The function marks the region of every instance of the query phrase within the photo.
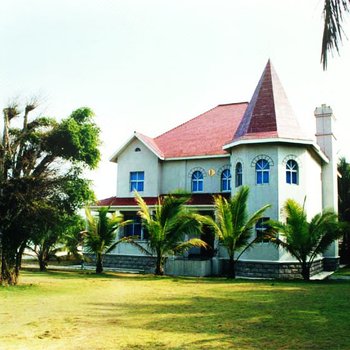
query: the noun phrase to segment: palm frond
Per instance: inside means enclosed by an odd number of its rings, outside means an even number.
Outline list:
[[[293,200],[290,199],[286,201],[283,209],[286,215],[287,222],[285,224],[271,220],[267,223],[271,226],[267,231],[267,236],[271,242],[282,247],[297,259],[300,263],[308,263],[310,266],[316,256],[324,252],[333,241],[341,236],[341,224],[338,223],[336,214],[331,211],[327,211],[317,214],[308,223],[306,214],[303,207]],[[278,238],[279,233],[283,239]]]
[[[152,219],[149,208],[143,199],[136,190],[135,192],[135,195],[136,201],[139,207],[140,207],[140,211],[138,213],[143,220],[148,223],[148,221],[149,223]]]
[[[192,238],[185,242],[180,243],[178,246],[174,247],[173,251],[177,254],[186,251],[191,248],[193,247],[206,248],[206,249],[209,248],[209,245],[205,242],[202,240],[198,238]]]
[[[226,248],[230,256],[233,255],[233,252],[252,244],[251,237],[253,229],[257,222],[269,206],[268,204],[258,210],[250,216],[248,216],[247,204],[249,193],[249,188],[246,186],[242,186],[238,192],[229,200],[227,200],[221,196],[214,196],[215,212],[215,223],[208,219],[208,224],[212,227],[220,241]]]
[[[342,37],[344,33],[342,25],[344,12],[350,12],[350,0],[325,0],[324,5],[323,13],[324,19],[324,25],[322,41],[321,58],[321,62],[325,71],[327,69],[328,59],[328,52],[333,53],[334,49],[335,49],[339,55],[339,45],[342,41]]]
[[[84,237],[85,247],[88,252],[97,254],[104,254],[111,251],[115,247],[115,243],[116,233],[119,226],[123,225],[123,215],[116,213],[109,214],[109,207],[102,207],[98,210],[96,218],[92,213],[90,209],[86,207],[85,211],[87,220],[87,230],[84,231]]]

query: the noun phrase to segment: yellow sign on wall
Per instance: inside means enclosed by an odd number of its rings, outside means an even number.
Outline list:
[[[215,173],[215,169],[212,168],[208,170],[208,175],[210,176],[214,176],[216,172]]]

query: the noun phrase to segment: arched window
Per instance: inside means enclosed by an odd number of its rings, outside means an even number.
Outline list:
[[[221,176],[221,191],[223,192],[227,192],[231,191],[231,173],[229,169],[226,169],[222,171]]]
[[[259,184],[268,184],[269,182],[269,180],[270,166],[268,161],[264,159],[261,159],[256,162],[256,183]]]
[[[286,164],[286,183],[291,184],[298,184],[298,165],[296,161],[291,159],[292,160],[288,160]]]
[[[192,184],[192,192],[203,192],[203,173],[200,171],[197,171],[193,172],[191,180]]]
[[[242,181],[242,163],[238,162],[236,165],[235,172],[235,187],[237,187],[241,186],[243,182]]]

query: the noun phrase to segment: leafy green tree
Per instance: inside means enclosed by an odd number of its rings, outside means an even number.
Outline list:
[[[266,209],[270,207],[270,205],[265,205],[251,215],[248,215],[247,204],[249,193],[249,188],[246,186],[242,186],[236,194],[228,200],[219,195],[214,197],[215,209],[215,220],[209,217],[207,217],[206,223],[213,227],[214,231],[220,242],[226,249],[229,257],[229,276],[235,279],[235,265],[239,258],[256,240],[251,240],[252,233],[255,226],[259,219],[261,219]],[[235,252],[240,251],[240,253],[235,259]]]
[[[59,205],[61,210],[68,214],[74,212],[91,194],[88,181],[83,179],[82,175],[85,168],[92,169],[97,166],[100,156],[98,148],[99,142],[99,128],[94,124],[92,111],[87,108],[82,108],[75,111],[67,118],[59,122],[51,118],[41,117],[30,118],[30,114],[36,107],[35,102],[26,105],[22,113],[16,103],[4,109],[4,127],[0,144],[0,227],[1,269],[0,280],[1,284],[15,285],[18,280],[20,261],[23,248],[30,239],[32,232],[30,225],[34,218],[38,218],[43,206],[52,206]]]
[[[338,170],[342,177],[338,177],[338,208],[339,216],[340,220],[346,222],[350,225],[350,164],[346,162],[346,158],[341,158],[338,166]],[[349,264],[350,262],[350,230],[348,225],[344,230],[340,252],[340,258],[342,263]]]
[[[342,41],[342,38],[344,33],[342,25],[344,18],[345,12],[350,12],[350,0],[325,0],[324,3],[323,13],[324,19],[324,25],[322,41],[321,60],[324,71],[327,67],[328,59],[328,53],[334,51],[335,48],[339,54],[339,45]]]
[[[184,205],[189,201],[190,196],[186,194],[171,194],[163,197],[159,197],[153,213],[139,194],[135,192],[136,200],[140,208],[139,214],[142,220],[142,224],[148,233],[147,250],[135,243],[145,253],[156,256],[156,262],[155,275],[164,275],[164,265],[167,254],[179,254],[193,247],[202,247],[207,248],[207,244],[199,238],[194,238],[184,241],[186,234],[191,236],[200,234],[202,226],[201,220],[201,216],[189,211]]]
[[[307,215],[303,207],[292,199],[288,199],[284,205],[284,211],[286,219],[286,223],[271,220],[269,223],[270,227],[267,232],[267,238],[273,243],[282,247],[298,260],[301,264],[302,269],[301,273],[304,280],[310,280],[310,269],[315,258],[320,254],[324,253],[325,251],[333,241],[340,237],[342,233],[341,226],[335,213],[330,211],[325,211],[314,216],[309,222],[307,219]]]
[[[29,244],[26,246],[37,256],[39,265],[40,271],[46,271],[49,261],[54,258],[58,260],[57,253],[63,253],[68,249],[68,251],[78,257],[78,245],[82,243],[81,239],[79,241],[79,236],[81,237],[81,233],[85,228],[85,222],[82,217],[76,214],[71,215],[63,214],[49,208],[45,213],[45,217],[34,223],[33,224],[32,232]]]
[[[62,238],[59,242],[63,244],[63,248],[67,255],[67,259],[70,259],[72,257],[79,260],[83,259],[82,251],[80,250],[83,246],[84,239],[83,234],[84,229],[85,230],[86,226],[86,222],[84,218],[77,214],[73,214],[75,215],[68,217],[68,225],[65,224]]]
[[[101,207],[98,211],[98,216],[94,217],[90,209],[86,208],[85,212],[87,221],[87,228],[84,232],[84,246],[87,251],[96,255],[96,273],[103,273],[103,259],[104,255],[112,251],[119,243],[128,241],[128,238],[123,238],[119,240],[116,240],[118,228],[131,222],[129,221],[123,221],[123,215],[116,213],[109,213],[109,207]]]

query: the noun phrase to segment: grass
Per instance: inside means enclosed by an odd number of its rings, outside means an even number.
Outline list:
[[[350,278],[350,267],[348,266],[346,267],[344,267],[340,269],[335,272],[334,276],[345,276]]]
[[[52,271],[45,273],[23,271],[19,287],[0,288],[0,349],[164,349],[349,349],[348,333],[350,321],[350,281],[302,282],[283,282],[216,279],[155,277],[147,275],[127,275],[110,273],[99,276],[87,272]]]

